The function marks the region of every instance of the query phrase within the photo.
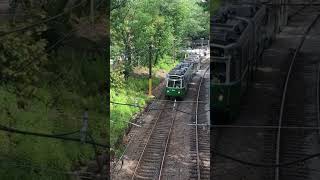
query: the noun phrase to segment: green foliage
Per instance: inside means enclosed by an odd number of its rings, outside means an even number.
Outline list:
[[[157,62],[159,63],[155,66],[154,70],[157,71],[162,70],[168,72],[178,63],[178,61],[174,61],[170,56],[165,55],[164,57],[160,59],[161,60]]]
[[[131,104],[136,104],[140,106],[144,106],[148,99],[147,95],[148,81],[147,77],[140,78],[142,77],[130,77],[124,84],[123,88],[118,89],[114,88],[110,88],[110,100],[115,102],[119,102]],[[122,136],[128,126],[127,122],[131,120],[131,117],[140,111],[140,109],[136,107],[111,104],[110,109],[110,118],[111,122],[110,127],[111,132],[110,133],[111,147],[117,147],[121,141]],[[156,87],[160,82],[160,78],[154,78],[153,83]]]
[[[40,38],[41,33],[45,30],[45,27],[41,27],[34,30],[25,32],[25,33],[9,35],[2,38],[0,42],[0,77],[6,81],[4,82],[12,81],[10,82],[14,82],[19,86],[16,86],[17,90],[21,96],[29,96],[33,94],[35,90],[35,85],[39,80],[39,75],[40,69],[47,61],[47,55],[45,49],[47,43],[45,39]],[[9,29],[9,27],[6,28]]]
[[[120,89],[123,87],[124,83],[124,77],[123,73],[124,69],[123,70],[123,65],[119,65],[119,66],[112,70],[111,69],[110,76],[110,82],[111,88]]]
[[[95,140],[104,144],[109,143],[106,135],[107,127],[107,118],[105,93],[106,89],[105,74],[106,63],[105,58],[99,55],[85,52],[77,52],[65,45],[62,51],[57,49],[56,53],[48,54],[49,47],[69,31],[74,19],[86,16],[87,12],[80,8],[64,15],[53,21],[35,26],[31,29],[1,37],[0,46],[0,77],[2,81],[0,87],[0,124],[27,131],[51,134],[79,131],[82,125],[83,110],[88,107],[89,121],[89,129],[92,133]],[[71,179],[69,175],[65,175],[48,171],[45,168],[71,172],[75,166],[79,166],[79,161],[85,163],[94,158],[94,152],[92,146],[58,140],[0,132],[0,179],[14,179],[39,180],[46,179],[50,180]],[[6,32],[35,23],[49,16],[55,15],[63,11],[64,9],[79,3],[78,1],[66,1],[62,0],[52,1],[39,1],[28,0],[17,2],[24,5],[15,6],[25,8],[26,17],[8,20],[9,22],[0,24],[1,31]],[[78,43],[85,48],[89,47],[84,43]],[[79,138],[79,134],[73,134],[74,138]],[[32,167],[45,167],[43,170]]]
[[[149,60],[149,46],[153,44],[152,57],[157,65],[159,59],[163,58],[166,55],[173,56],[174,52],[173,50],[183,46],[185,39],[191,38],[208,37],[209,31],[209,13],[203,9],[203,6],[199,4],[197,0],[146,0],[128,0],[128,2],[111,12],[111,33],[112,41],[111,50],[113,58],[122,54],[125,54],[127,58],[126,65],[129,69],[133,66],[142,65],[147,65]]]
[[[220,0],[210,0],[210,13],[214,13],[218,8],[220,6],[221,2]]]
[[[87,161],[94,158],[94,152],[90,145],[83,146],[78,143],[49,139],[40,137],[17,135],[12,134],[9,138],[8,133],[0,132],[0,159],[4,156],[9,156],[9,159],[1,160],[0,167],[0,179],[28,179],[32,180],[37,179],[50,179],[54,180],[67,179],[71,177],[62,174],[49,172],[45,170],[36,170],[31,166],[44,167],[56,169],[63,171],[70,171],[71,167],[75,165],[77,161]],[[0,124],[14,127],[20,129],[42,133],[47,133],[51,134],[68,132],[80,129],[82,112],[79,108],[72,108],[71,101],[82,99],[75,95],[70,98],[69,94],[65,92],[61,95],[63,99],[69,99],[69,102],[65,101],[62,106],[65,114],[61,114],[54,109],[48,109],[43,103],[33,99],[27,110],[21,110],[17,108],[15,95],[6,91],[0,87]],[[98,113],[94,108],[90,108],[89,115],[89,124],[90,128],[94,133],[96,140],[104,142],[99,134],[106,118],[106,114]],[[45,99],[53,100],[49,90],[41,89],[37,95]],[[94,105],[99,99],[86,98],[90,105],[94,101]],[[15,166],[16,163],[21,164],[27,164],[32,167],[23,167]],[[77,137],[78,135],[73,136]]]
[[[139,105],[143,106],[147,101],[148,78],[139,76],[135,77],[129,76],[126,81],[123,77],[123,71],[127,75],[134,67],[143,66],[148,66],[151,55],[153,66],[153,73],[160,70],[168,72],[184,56],[177,51],[184,46],[186,40],[195,38],[208,37],[209,33],[209,14],[206,3],[201,3],[197,0],[126,0],[120,1],[112,0],[111,23],[111,58],[116,61],[125,55],[123,62],[124,66],[112,70],[111,75],[111,85],[110,96],[111,101],[133,104],[136,100]],[[121,142],[121,137],[128,126],[128,121],[140,110],[134,107],[111,104],[111,146],[114,148],[117,142]],[[153,81],[154,86],[161,82],[159,78]],[[173,60],[174,55],[176,59]]]

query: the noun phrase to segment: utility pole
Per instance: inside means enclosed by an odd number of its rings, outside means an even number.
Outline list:
[[[176,56],[175,45],[175,41],[176,39],[174,37],[173,42],[173,57],[174,63],[176,60]]]
[[[205,53],[203,51],[205,50],[203,48],[204,38],[201,38],[201,51],[203,55]]]
[[[91,20],[92,26],[94,23],[94,0],[91,0],[90,3],[90,10],[91,8],[90,12]]]
[[[88,126],[88,108],[85,108],[85,113],[84,111],[83,118],[82,127],[80,131],[81,135],[81,142],[83,143],[87,142],[86,141]]]
[[[149,47],[149,91],[148,96],[152,97],[153,96],[152,93],[152,44],[150,44]]]

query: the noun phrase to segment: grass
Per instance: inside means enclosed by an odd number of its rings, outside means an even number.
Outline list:
[[[19,135],[20,134],[11,134],[4,132],[0,132],[0,167],[0,179],[28,179],[32,180],[49,179],[56,180],[70,179],[69,176],[35,168],[33,167],[45,167],[48,169],[57,169],[61,171],[70,171],[73,166],[80,162],[85,162],[94,158],[94,151],[90,145],[81,145],[80,143],[57,140],[40,137]],[[29,99],[26,109],[19,109],[17,106],[17,99],[15,94],[6,91],[4,88],[0,87],[0,124],[27,131],[50,134],[64,133],[81,129],[82,115],[81,105],[74,103],[82,99],[90,103],[99,104],[99,97],[91,97],[83,98],[76,94],[71,95],[65,88],[59,97],[63,100],[59,103],[59,108],[63,109],[63,115],[56,110],[57,107],[47,108],[44,103],[35,99]],[[89,129],[94,132],[94,136],[97,141],[105,143],[100,135],[103,125],[106,119],[106,113],[101,113],[89,105]],[[51,90],[44,89],[40,89],[37,95],[45,100],[52,101],[53,97]],[[79,138],[79,133],[69,137]]]
[[[129,77],[123,88],[117,90],[113,89],[110,90],[110,97],[111,101],[124,103],[131,104],[136,104],[139,106],[145,106],[148,100],[147,92],[148,88],[148,77]],[[130,121],[132,117],[140,111],[140,108],[129,106],[120,105],[114,104],[110,104],[110,120],[111,118],[110,131],[111,129],[110,135],[111,147],[115,147],[119,148],[118,143],[122,141],[122,138],[125,132],[128,127],[128,121]],[[160,83],[160,78],[153,78],[153,85],[156,86]],[[120,152],[116,151],[117,155]]]

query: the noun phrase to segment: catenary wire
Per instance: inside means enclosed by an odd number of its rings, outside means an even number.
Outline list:
[[[6,126],[0,125],[0,131],[3,131],[11,133],[26,135],[28,135],[40,137],[50,138],[54,139],[58,139],[62,140],[67,141],[81,142],[81,140],[76,138],[65,137],[61,136],[56,136],[51,134],[47,134],[34,132],[28,131],[24,131],[17,129],[11,128]],[[95,145],[104,148],[109,148],[109,145],[102,144],[100,143],[96,143],[92,141],[86,141],[87,144]]]
[[[291,162],[288,162],[276,164],[268,164],[256,163],[250,162],[236,158],[232,156],[222,153],[217,150],[213,148],[211,148],[211,151],[216,155],[224,158],[227,159],[237,162],[241,164],[257,167],[267,168],[284,167],[290,166],[296,164],[301,163],[314,158],[319,157],[320,157],[320,153],[316,153],[299,159],[295,160]]]
[[[5,32],[1,34],[0,33],[0,37],[1,37],[14,33],[26,30],[32,28],[33,28],[41,24],[46,23],[47,23],[60,17],[74,9],[80,6],[85,2],[87,1],[83,1],[78,4],[69,8],[63,12],[55,15],[51,17],[47,18],[35,23],[31,24],[27,26],[21,27],[11,31]]]

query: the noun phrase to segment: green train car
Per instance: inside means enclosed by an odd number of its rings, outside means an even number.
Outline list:
[[[197,68],[198,63],[189,59],[190,60],[186,60],[179,64],[167,74],[166,78],[166,82],[165,95],[167,99],[172,98],[176,98],[183,99],[185,96],[187,92],[188,88],[188,84],[191,82],[192,78],[197,70],[198,66]]]
[[[227,115],[230,120],[235,119],[240,111],[241,100],[248,89],[249,84],[252,79],[260,57],[263,51],[264,46],[272,37],[272,29],[268,29],[270,23],[272,22],[269,17],[270,16],[264,5],[233,5],[235,6],[222,7],[220,11],[216,15],[211,18],[210,51],[210,78],[211,82],[210,86],[211,100],[210,98],[211,113],[213,113],[211,123],[214,123],[215,113],[222,113]]]
[[[241,95],[247,90],[249,81],[250,73],[252,69],[253,62],[252,43],[251,39],[245,36],[250,35],[251,29],[249,24],[244,21],[234,19],[228,23],[228,26],[223,26],[223,28],[217,28],[212,32],[215,37],[212,41],[210,54],[211,80],[210,88],[211,98],[210,106],[215,114],[219,112],[226,113],[232,120],[239,112]],[[233,33],[238,27],[241,33]]]

